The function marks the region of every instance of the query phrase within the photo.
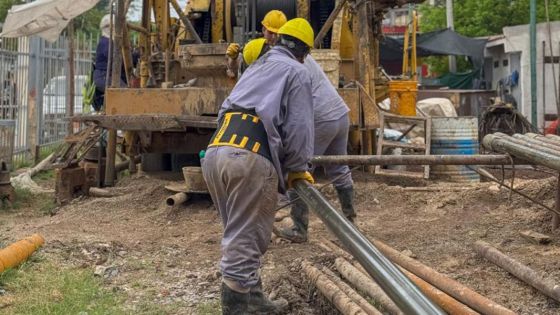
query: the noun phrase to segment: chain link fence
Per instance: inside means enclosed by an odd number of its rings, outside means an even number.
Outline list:
[[[42,152],[50,150],[62,142],[68,131],[67,106],[69,95],[69,40],[65,37],[61,36],[56,42],[50,43],[38,37],[6,38],[0,38],[0,120],[15,120],[15,137],[13,163],[16,167],[33,161],[41,156]],[[97,40],[97,36],[85,36],[80,34],[75,36],[74,45],[74,113],[78,114],[84,111],[82,90],[91,71]]]

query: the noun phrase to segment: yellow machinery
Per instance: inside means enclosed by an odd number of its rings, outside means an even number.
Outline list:
[[[236,82],[226,76],[225,51],[229,42],[243,43],[262,34],[260,22],[268,10],[277,9],[282,10],[288,18],[303,17],[309,20],[320,38],[316,40],[316,48],[337,52],[341,58],[339,73],[345,88],[340,88],[339,92],[351,109],[352,143],[357,151],[366,154],[373,154],[373,130],[379,126],[379,115],[376,103],[388,96],[387,81],[381,74],[379,63],[379,41],[382,36],[382,22],[385,12],[390,8],[421,0],[190,0],[183,10],[177,0],[142,0],[142,25],[126,24],[123,52],[125,68],[128,76],[133,75],[127,36],[128,32],[138,32],[141,56],[136,75],[140,80],[140,87],[107,89],[105,115],[89,117],[103,127],[112,130],[132,131],[126,139],[130,154],[150,152],[182,154],[196,154],[206,146],[216,124],[215,117],[221,104]],[[114,141],[109,141],[106,180],[114,177]]]

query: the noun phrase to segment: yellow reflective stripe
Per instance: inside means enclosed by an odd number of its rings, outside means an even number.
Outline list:
[[[231,120],[232,113],[226,113],[224,116],[224,120],[220,129],[216,135],[216,136],[214,139],[213,144],[215,144],[219,143],[229,125]]]
[[[247,114],[243,114],[242,116],[242,120],[247,120],[247,119],[249,115]]]
[[[246,147],[247,143],[249,140],[249,138],[245,136],[241,141],[240,146],[244,148]]]
[[[237,137],[237,134],[233,134],[229,142],[229,144],[235,144],[235,141]]]
[[[259,122],[259,118],[255,116],[253,116],[253,123],[257,124]]]
[[[252,150],[252,152],[257,153],[258,153],[260,147],[260,143],[258,142],[256,142],[253,147]]]

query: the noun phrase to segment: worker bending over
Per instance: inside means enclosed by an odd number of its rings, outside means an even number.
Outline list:
[[[212,198],[221,216],[224,227],[223,237],[221,242],[222,256],[220,265],[223,277],[221,300],[223,314],[274,314],[284,310],[288,302],[272,302],[264,295],[259,271],[262,257],[269,246],[278,192],[283,193],[297,178],[313,182],[308,166],[313,153],[313,113],[311,79],[309,73],[302,64],[313,43],[314,34],[310,25],[305,19],[295,19],[287,22],[279,31],[281,43],[247,69],[223,104],[219,114],[219,125],[201,162],[204,176]]]
[[[304,65],[311,75],[313,99],[315,137],[314,142],[314,155],[346,155],[349,129],[349,109],[321,67],[309,54],[305,59]],[[333,181],[343,212],[347,219],[353,222],[356,215],[353,204],[353,182],[350,170],[347,165],[330,165],[324,167],[329,179]],[[273,231],[278,236],[296,243],[307,242],[307,237],[309,210],[307,206],[301,199],[297,199],[297,193],[293,190],[289,190],[288,195],[293,204],[291,211],[291,217],[294,225],[290,228]],[[281,16],[278,14],[272,14],[272,10],[263,21],[263,32],[270,37],[252,40],[243,48],[243,61],[248,66],[265,53],[268,48],[268,42],[277,43],[277,36],[268,29],[265,33],[268,16]]]

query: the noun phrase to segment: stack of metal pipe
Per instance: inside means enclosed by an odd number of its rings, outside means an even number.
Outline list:
[[[505,153],[524,160],[530,163],[545,166],[555,170],[560,171],[560,137],[555,135],[547,135],[545,136],[532,133],[522,134],[515,134],[511,136],[501,133],[494,133],[484,137],[483,144],[486,149],[496,152]]]

